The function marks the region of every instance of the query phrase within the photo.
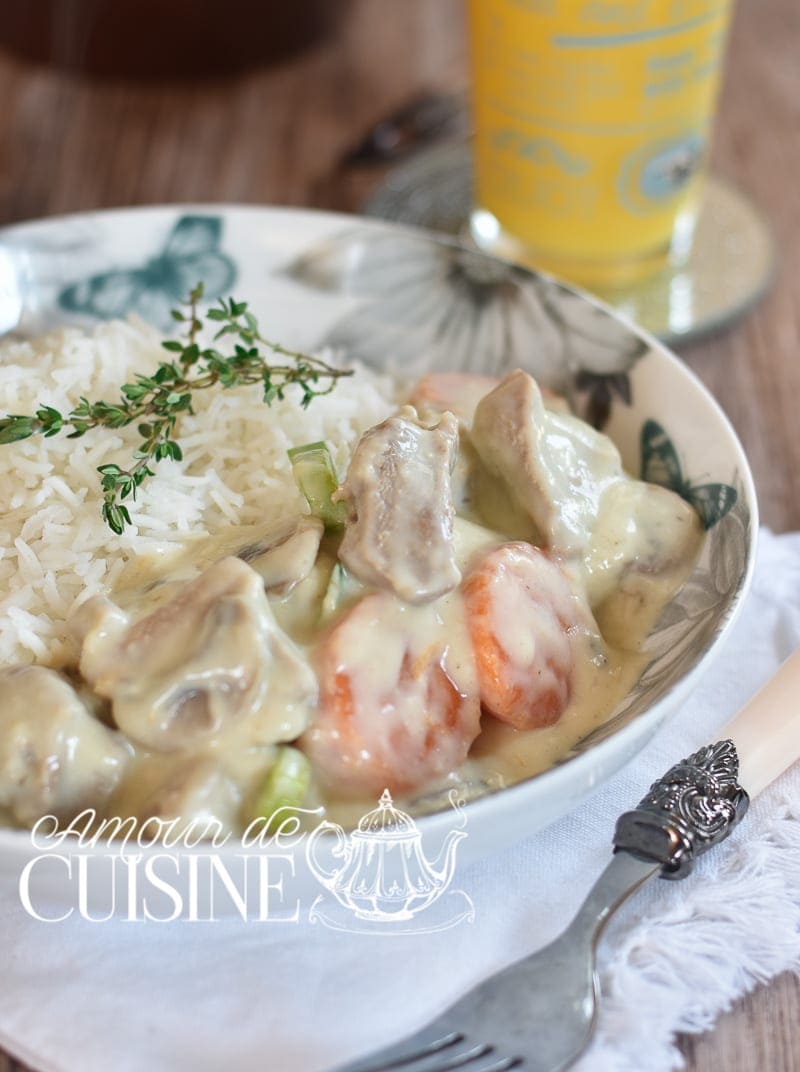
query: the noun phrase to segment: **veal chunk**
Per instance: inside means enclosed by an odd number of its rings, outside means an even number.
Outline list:
[[[569,557],[583,554],[597,514],[601,497],[606,488],[623,477],[620,455],[609,439],[573,416],[546,411],[538,385],[528,373],[518,370],[509,375],[477,404],[470,438],[489,474],[501,479],[510,493],[534,522],[546,545]]]
[[[434,427],[421,426],[413,407],[404,407],[399,413],[364,433],[357,446],[339,496],[348,502],[350,514],[339,553],[340,560],[362,581],[389,589],[406,602],[419,603],[434,599],[457,586],[462,578],[455,562],[453,534],[454,506],[450,479],[458,448],[458,423],[452,413],[445,413]]]
[[[690,563],[699,545],[700,526],[692,507],[670,490],[633,479],[623,471],[619,453],[610,439],[571,415],[545,410],[538,386],[528,374],[516,370],[480,401],[476,409],[470,438],[489,476],[499,479],[512,497],[534,522],[543,545],[564,561],[583,583],[585,595],[593,609],[605,603],[619,588],[634,592],[630,602],[649,604],[641,592],[652,582],[663,587],[663,580]]]

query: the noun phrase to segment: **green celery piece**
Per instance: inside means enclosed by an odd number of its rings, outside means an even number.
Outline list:
[[[267,777],[257,801],[256,815],[267,819],[267,832],[271,832],[280,827],[281,822],[287,818],[289,810],[299,808],[303,805],[310,785],[311,769],[309,761],[302,752],[292,746],[280,746],[276,760]]]
[[[344,502],[332,503],[332,496],[339,486],[331,455],[325,442],[318,441],[293,448],[287,452],[292,465],[294,479],[299,489],[308,501],[312,514],[322,520],[327,529],[340,529],[344,527],[347,509]]]

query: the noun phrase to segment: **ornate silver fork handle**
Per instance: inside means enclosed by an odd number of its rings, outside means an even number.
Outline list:
[[[728,737],[703,748],[671,768],[653,784],[637,807],[619,817],[614,834],[614,857],[597,880],[569,927],[550,945],[508,967],[474,988],[423,1030],[360,1061],[340,1067],[336,1072],[503,1072],[517,1068],[532,1072],[559,1072],[571,1065],[588,1043],[595,1025],[598,990],[594,955],[601,932],[614,910],[645,882],[657,875],[674,880],[686,877],[698,856],[726,838],[746,813],[750,797],[739,783],[740,756],[748,758],[745,781],[757,793],[800,756],[800,721],[794,718],[794,699],[800,686],[800,655],[798,651],[727,727]],[[773,731],[764,742],[764,729]]]

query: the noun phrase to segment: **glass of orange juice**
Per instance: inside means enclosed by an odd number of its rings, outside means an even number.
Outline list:
[[[703,181],[732,0],[469,0],[473,82],[475,206],[471,219],[472,235],[480,246],[546,270],[594,290],[611,293],[634,284],[669,262],[677,263],[689,252]]]

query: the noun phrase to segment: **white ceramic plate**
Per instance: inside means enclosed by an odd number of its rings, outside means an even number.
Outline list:
[[[594,301],[550,279],[417,232],[343,216],[293,210],[205,205],[132,209],[50,219],[0,230],[0,332],[34,333],[64,322],[83,322],[135,313],[166,328],[175,303],[201,278],[208,298],[232,292],[248,300],[272,336],[301,349],[331,343],[370,363],[399,362],[405,375],[430,369],[468,369],[497,375],[518,366],[528,368],[541,382],[567,394],[577,412],[605,428],[618,445],[629,470],[668,485],[695,505],[708,529],[703,552],[690,580],[670,605],[648,641],[652,659],[633,690],[601,729],[584,740],[555,769],[467,805],[469,835],[459,861],[478,858],[555,820],[634,757],[702,676],[740,606],[754,566],[757,509],[751,475],[742,449],[726,417],[695,377],[665,348]],[[15,881],[32,848],[26,832],[0,831],[0,881]],[[454,822],[450,810],[420,819],[420,829],[435,845]],[[67,886],[56,881],[52,892],[67,896]]]

